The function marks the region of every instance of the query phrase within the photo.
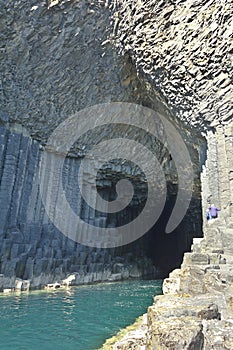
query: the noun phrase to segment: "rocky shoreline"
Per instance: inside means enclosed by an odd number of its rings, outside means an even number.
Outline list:
[[[91,278],[88,282],[86,275],[86,279],[85,283],[81,280],[78,273],[73,273],[75,274],[68,275],[65,279],[56,281],[57,282],[45,284],[38,287],[31,286],[30,280],[24,280],[17,277],[14,282],[14,286],[9,288],[3,288],[0,292],[0,294],[10,294],[14,295],[14,293],[19,293],[35,291],[52,291],[57,290],[68,289],[72,287],[91,285],[107,283],[120,282],[138,279],[139,277],[128,277],[124,279],[121,274],[110,274],[107,280],[99,281],[92,281]]]
[[[140,261],[145,267],[145,271],[135,263],[127,264],[119,262],[119,260],[123,260],[119,257],[113,260],[116,260],[107,266],[104,271],[99,271],[99,273],[94,272],[85,274],[78,272],[74,272],[70,274],[65,274],[58,276],[53,275],[52,273],[48,275],[40,275],[32,280],[28,279],[23,279],[15,276],[7,277],[0,273],[0,293],[5,293],[22,292],[26,291],[50,289],[52,290],[72,286],[89,285],[89,284],[118,282],[123,281],[144,278],[153,278],[156,274],[156,270],[151,264],[151,268],[145,266],[152,263],[148,260],[144,259]],[[146,275],[147,271],[151,271],[151,275]]]

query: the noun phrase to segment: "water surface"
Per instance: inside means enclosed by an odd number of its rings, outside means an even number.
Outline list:
[[[1,294],[0,301],[0,350],[93,350],[99,348],[104,343],[105,339],[110,337],[122,328],[132,323],[137,317],[146,312],[148,306],[152,304],[153,296],[161,293],[161,281],[132,281],[126,282],[76,287],[67,290],[51,292],[32,292],[28,294],[12,295],[6,296]]]

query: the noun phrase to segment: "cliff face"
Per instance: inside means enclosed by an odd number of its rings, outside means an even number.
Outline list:
[[[93,4],[87,1],[64,1],[54,6],[42,1],[19,1],[12,3],[1,2],[1,87],[1,187],[0,191],[1,219],[1,277],[0,288],[14,287],[16,277],[30,280],[33,288],[58,280],[73,272],[79,273],[76,283],[83,283],[140,276],[146,274],[155,274],[156,270],[149,259],[143,257],[142,268],[136,263],[131,251],[121,252],[112,250],[94,249],[79,245],[61,234],[48,219],[40,197],[38,176],[42,147],[48,136],[60,122],[78,110],[90,105],[113,100],[136,100],[138,96],[138,83],[133,68],[126,59],[119,58],[109,45],[101,45],[107,38],[109,18],[108,11],[99,3]],[[81,160],[77,157],[67,160],[64,182],[69,200],[80,206],[81,197],[77,189],[76,175]],[[80,207],[83,217],[90,216],[90,210]],[[124,84],[124,80],[133,75],[131,85]],[[143,254],[138,246],[136,256]],[[102,225],[106,224],[106,217],[102,216]],[[68,216],[64,221],[69,222]]]
[[[11,122],[17,122],[26,127],[32,137],[45,140],[60,122],[75,112],[89,106],[114,100],[125,101],[136,101],[140,100],[135,72],[126,59],[118,57],[116,53],[109,44],[102,45],[107,40],[110,29],[108,11],[101,2],[81,1],[58,1],[56,5],[49,7],[48,1],[17,1],[13,3],[1,1],[1,61],[0,68],[2,80],[1,91],[1,109],[3,117]],[[130,75],[134,75],[131,86],[123,83]]]
[[[194,238],[191,252],[185,252],[181,268],[171,272],[163,284],[163,295],[155,297],[153,305],[149,308],[140,325],[136,330],[130,332],[108,349],[178,349],[206,349],[233,349],[232,326],[233,309],[232,304],[233,276],[233,180],[232,176],[233,154],[232,85],[232,6],[227,2],[221,3],[217,1],[159,1],[138,1],[128,2],[119,0],[113,4],[116,44],[124,52],[130,52],[135,62],[138,71],[160,95],[164,97],[176,116],[187,122],[197,126],[206,132],[207,148],[207,159],[201,173],[203,221],[203,238]],[[218,217],[209,221],[205,220],[206,209],[213,203],[222,209]]]
[[[230,2],[221,2],[213,0],[199,1],[188,0],[184,1],[180,0],[170,1],[116,0],[111,7],[114,26],[113,35],[114,43],[122,53],[129,53],[140,75],[144,77],[152,87],[153,91],[165,100],[173,114],[186,123],[196,126],[200,129],[205,129],[209,126],[215,126],[220,123],[226,124],[232,120],[232,15],[233,10]]]
[[[170,112],[165,103],[149,86],[145,81],[139,79],[129,56],[120,56],[110,39],[112,31],[109,3],[85,1],[59,1],[55,2],[39,1],[16,1],[12,3],[2,1],[0,9],[1,23],[1,58],[0,65],[1,77],[0,104],[1,136],[0,203],[1,277],[0,288],[14,287],[15,277],[31,280],[31,286],[36,287],[63,278],[69,273],[78,272],[76,283],[110,280],[149,275],[158,277],[163,276],[175,266],[179,266],[183,252],[187,250],[195,233],[201,235],[201,223],[197,219],[200,215],[200,189],[199,178],[200,160],[205,152],[205,142],[198,131],[182,128],[181,122]],[[126,101],[145,105],[159,111],[180,128],[181,133],[187,144],[194,165],[195,183],[193,197],[188,214],[172,236],[164,235],[164,221],[167,221],[177,189],[177,177],[166,147],[158,147],[157,155],[163,165],[168,185],[168,205],[161,222],[143,239],[123,248],[106,250],[87,247],[76,243],[61,234],[48,219],[40,197],[38,172],[42,151],[48,137],[55,128],[69,116],[85,107],[114,101]],[[93,213],[83,201],[77,188],[76,176],[81,160],[85,154],[82,143],[76,152],[71,152],[66,161],[63,183],[73,208],[87,221],[93,219]],[[110,170],[103,170],[99,182],[99,190],[106,199],[110,199],[116,178],[125,175],[134,180],[134,168],[113,164]],[[93,138],[93,143],[108,137],[112,138],[111,130],[99,130]],[[134,217],[138,211],[138,205],[135,200],[130,209],[129,217]],[[97,220],[99,225],[109,225],[109,218],[104,215]],[[125,212],[122,216],[114,217],[112,222],[124,220]],[[67,217],[63,219],[68,225],[70,219]],[[138,189],[144,185],[138,182]],[[109,172],[113,175],[109,181]]]

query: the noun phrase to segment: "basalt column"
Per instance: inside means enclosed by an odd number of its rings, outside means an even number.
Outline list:
[[[1,268],[0,288],[14,286],[15,277],[30,279],[34,288],[60,279],[73,272],[79,273],[75,283],[84,283],[144,276],[162,277],[178,264],[184,251],[189,249],[193,236],[201,235],[200,208],[200,187],[199,178],[200,168],[205,152],[205,143],[199,131],[183,124],[167,104],[166,99],[158,95],[149,82],[138,77],[138,72],[128,53],[118,57],[118,50],[112,40],[112,14],[106,2],[78,1],[39,2],[29,1],[0,2],[1,30],[0,71],[1,75],[0,96],[1,145],[0,176],[0,232]],[[68,238],[57,229],[47,215],[40,196],[39,166],[48,138],[58,125],[68,117],[85,108],[102,103],[129,102],[149,107],[162,114],[177,127],[188,148],[194,166],[194,183],[193,196],[190,207],[183,221],[172,235],[165,235],[164,229],[176,199],[178,182],[175,164],[166,145],[159,145],[157,141],[148,140],[157,151],[156,153],[165,175],[167,186],[167,202],[160,220],[145,236],[131,244],[116,248],[88,247]],[[84,147],[113,136],[109,129],[100,131],[83,140],[68,153],[63,168],[63,187],[72,208],[83,220],[96,225],[93,230],[121,224],[135,217],[141,210],[140,203],[134,198],[126,211],[112,216],[94,212],[85,203],[80,195],[80,189],[77,185],[77,173],[86,151]],[[114,200],[116,182],[125,177],[133,181],[135,190],[143,198],[146,192],[143,175],[134,164],[112,159],[110,163],[103,166],[98,173],[97,188],[102,197],[108,200]],[[134,140],[137,132],[121,129],[121,137],[131,134]],[[94,192],[89,192],[89,199],[95,206],[96,198]],[[146,136],[139,132],[138,142],[145,142]],[[65,225],[73,225],[69,216],[64,218]],[[51,174],[56,178],[57,174],[51,167]],[[88,169],[84,177],[88,181],[89,176]],[[81,235],[87,234],[81,230]]]

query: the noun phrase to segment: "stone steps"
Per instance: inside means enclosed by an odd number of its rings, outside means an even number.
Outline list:
[[[202,243],[202,252],[204,251],[208,251],[223,250],[223,245],[221,233],[218,227],[207,227],[205,231],[205,236],[204,234],[205,239]]]
[[[207,160],[201,175],[202,187],[203,227],[204,238],[194,238],[191,251],[184,254],[183,262],[180,269],[173,270],[163,282],[163,295],[155,297],[153,306],[148,309],[148,327],[149,349],[186,349],[190,348],[210,350],[215,349],[233,349],[233,248],[233,205],[231,205],[233,196],[233,125],[224,128],[220,125],[215,133],[208,132],[208,143]],[[195,347],[185,347],[189,340],[183,343],[191,322],[196,333],[192,335],[192,340],[200,334],[203,338],[203,343],[199,344],[197,339]],[[218,219],[214,219],[207,222],[205,218],[206,208],[212,203],[221,208]],[[209,314],[210,311],[211,316],[201,321],[199,316]],[[204,310],[196,315],[193,311],[197,309]],[[210,302],[208,306],[205,301]],[[198,320],[200,324],[194,323]],[[172,345],[179,343],[179,346]]]
[[[223,249],[225,253],[232,254],[233,257],[233,229],[229,228],[227,228],[221,231],[221,232],[223,244]]]
[[[232,215],[226,218],[225,217],[226,223],[226,227],[229,228],[233,228],[233,212]],[[231,208],[231,212],[233,208],[233,207],[232,205]]]
[[[220,254],[221,260],[225,259],[226,263],[226,265],[232,265],[233,268],[233,256],[227,252],[225,254],[225,252],[222,254]],[[230,266],[226,267],[229,268],[229,267]]]

